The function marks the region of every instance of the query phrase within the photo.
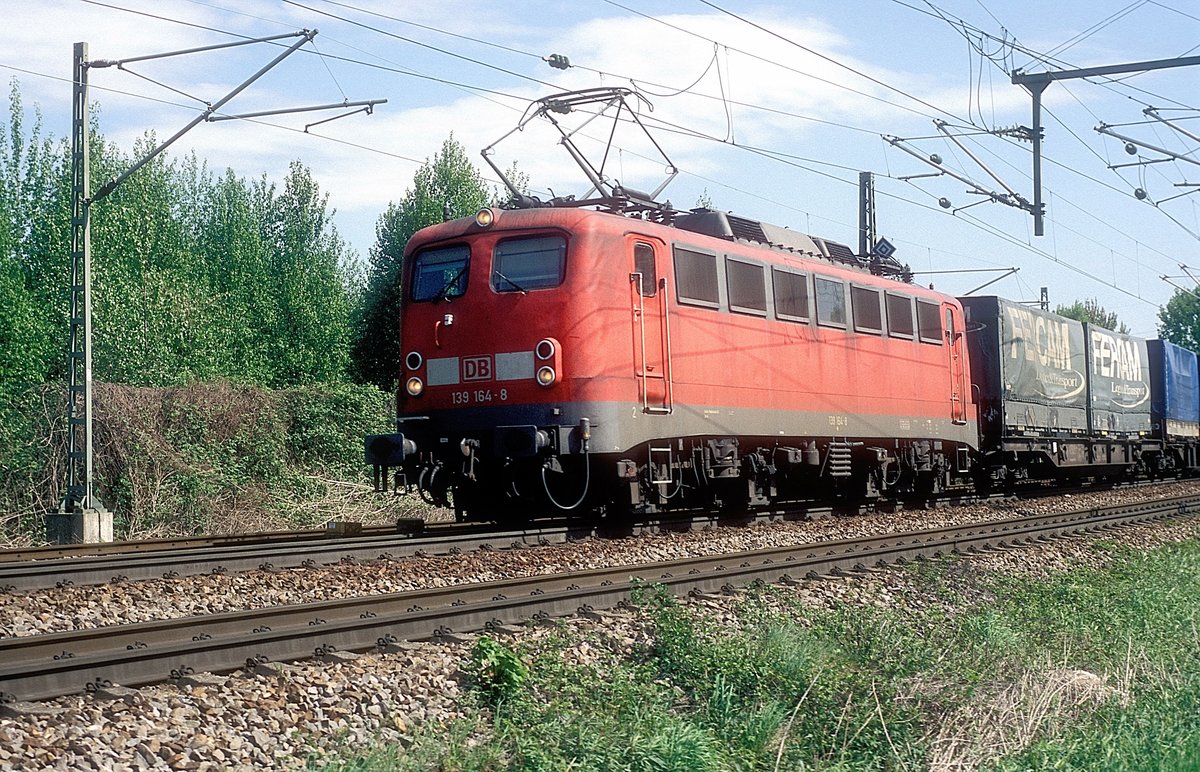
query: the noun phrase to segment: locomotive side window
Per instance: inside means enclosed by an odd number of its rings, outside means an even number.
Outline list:
[[[743,262],[727,257],[726,266],[729,306],[732,311],[765,316],[767,307],[766,302],[765,275],[763,266]]]
[[[634,258],[635,272],[641,274],[640,294],[644,297],[655,297],[657,290],[657,278],[653,246],[643,243],[636,243],[634,250]]]
[[[885,293],[885,300],[887,312],[888,331],[890,336],[912,339],[914,335],[914,325],[912,299],[906,296],[889,293]]]
[[[880,305],[880,294],[878,290],[851,285],[851,303],[855,331],[878,335],[882,334],[882,317]]]
[[[809,318],[809,293],[807,275],[795,273],[776,268],[772,269],[772,277],[776,315],[780,319],[790,321],[807,322]]]
[[[815,280],[815,286],[817,321],[820,325],[845,328],[847,323],[845,290],[843,282],[817,276]]]
[[[544,236],[529,238],[511,239],[497,244],[493,255],[491,281],[492,288],[498,292],[525,292],[529,290],[556,287],[562,284],[564,276],[566,241],[562,236]]]
[[[434,301],[462,296],[467,288],[470,251],[466,245],[454,246],[428,250],[418,253],[415,258],[412,279],[412,300],[417,301]]]
[[[714,308],[719,308],[718,272],[715,255],[706,254],[679,247],[674,247],[674,261],[678,302]]]
[[[918,299],[916,302],[919,334],[921,342],[942,345],[942,334],[939,305]]]

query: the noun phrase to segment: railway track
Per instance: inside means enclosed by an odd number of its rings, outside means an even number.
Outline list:
[[[0,550],[0,563],[112,555],[124,555],[133,553],[178,550],[201,550],[231,546],[243,546],[292,543],[327,539],[338,535],[336,529],[321,528],[287,531],[277,531],[197,537],[179,537],[97,543],[67,544],[17,548]],[[396,533],[397,529],[390,526],[365,526],[358,531],[358,535],[379,535]]]
[[[688,530],[733,523],[743,525],[760,521],[821,518],[845,511],[860,512],[864,508],[821,505],[764,511],[727,516],[710,513],[669,514],[627,523],[589,522],[579,518],[537,519],[523,528],[508,528],[487,523],[438,523],[402,529],[400,533],[393,527],[374,527],[349,536],[331,536],[323,530],[261,534],[262,538],[216,537],[191,540],[160,540],[99,545],[68,545],[12,551],[21,560],[0,551],[0,592],[17,592],[75,585],[94,585],[207,574],[223,574],[259,570],[284,570],[393,559],[420,554],[454,554],[480,549],[512,549],[599,537],[614,537],[667,530]],[[57,553],[76,547],[80,550],[66,557]]]
[[[177,539],[167,539],[0,550],[0,592],[17,592],[75,585],[92,585],[184,576],[308,568],[354,562],[388,560],[419,554],[452,554],[484,548],[503,549],[550,544],[593,537],[629,535],[649,531],[694,529],[712,525],[791,519],[807,519],[873,510],[871,505],[787,507],[738,515],[694,514],[670,514],[622,524],[584,522],[580,517],[536,520],[519,529],[484,523],[424,523],[418,520],[403,521],[396,526],[370,526],[348,532],[328,529]],[[973,503],[977,497],[958,494],[942,503]],[[1037,498],[1047,494],[1032,488],[1024,497]],[[1093,492],[1084,487],[1076,493]]]
[[[311,657],[336,658],[367,650],[388,650],[407,640],[427,640],[480,630],[504,631],[508,626],[534,618],[586,613],[625,605],[639,582],[661,583],[676,594],[725,592],[757,581],[782,582],[873,570],[877,567],[972,550],[1011,549],[1028,543],[1190,514],[1200,508],[1200,496],[1191,496],[1098,509],[1017,518],[864,538],[522,578],[407,592],[0,640],[0,698],[8,702],[41,700],[89,690],[119,692],[121,688],[185,678],[201,672],[222,672]]]
[[[397,534],[394,528],[379,534],[332,539],[318,538],[284,542],[216,545],[67,558],[0,562],[0,591],[14,592],[70,585],[88,585],[204,574],[314,567],[342,563],[392,559],[424,553],[451,553],[499,546],[508,548],[561,542],[586,535],[591,532],[567,525],[549,524],[515,530],[500,530],[476,525],[431,527],[414,534]]]

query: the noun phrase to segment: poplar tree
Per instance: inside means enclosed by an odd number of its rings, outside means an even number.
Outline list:
[[[66,249],[68,211],[62,187],[66,184],[65,145],[42,135],[41,113],[35,110],[33,125],[27,137],[19,89],[15,80],[11,83],[8,127],[0,122],[0,384],[34,384],[62,373],[64,365],[59,329],[65,329],[66,314],[62,307],[66,282],[65,268],[56,264],[51,255]]]
[[[154,159],[92,206],[93,282],[93,373],[97,380],[152,386],[222,379],[276,387],[347,380],[352,311],[362,283],[355,258],[334,227],[328,200],[305,165],[295,161],[279,188],[264,177],[250,182],[229,171],[217,178],[194,153],[174,161],[167,154]],[[10,92],[8,125],[0,124],[0,384],[34,384],[64,378],[68,329],[70,245],[70,149],[66,141],[42,137],[40,114],[29,128],[15,81]],[[130,153],[106,142],[94,125],[90,153],[94,186],[118,176],[158,143],[150,133],[136,142]]]
[[[270,343],[275,368],[271,386],[344,380],[347,370],[351,335],[350,308],[342,271],[349,250],[329,219],[332,213],[327,210],[327,196],[321,193],[309,170],[298,162],[293,162],[281,194],[265,198],[271,210],[263,216],[262,231],[268,262],[268,279],[274,282],[274,294],[277,304]]]

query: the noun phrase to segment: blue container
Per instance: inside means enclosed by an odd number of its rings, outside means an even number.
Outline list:
[[[1164,437],[1195,438],[1200,434],[1200,371],[1195,353],[1167,341],[1153,340],[1147,342],[1151,368],[1152,400],[1151,410],[1153,422],[1162,428]]]

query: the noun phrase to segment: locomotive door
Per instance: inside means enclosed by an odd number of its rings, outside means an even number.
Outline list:
[[[667,281],[665,277],[660,277],[660,251],[647,241],[633,240],[632,245],[632,267],[629,275],[633,336],[634,365],[645,413],[668,414],[672,412],[672,377],[670,359],[669,319]]]
[[[950,306],[945,306],[945,337],[949,354],[951,417],[953,424],[966,424],[966,374],[963,349],[965,337],[956,309]]]

